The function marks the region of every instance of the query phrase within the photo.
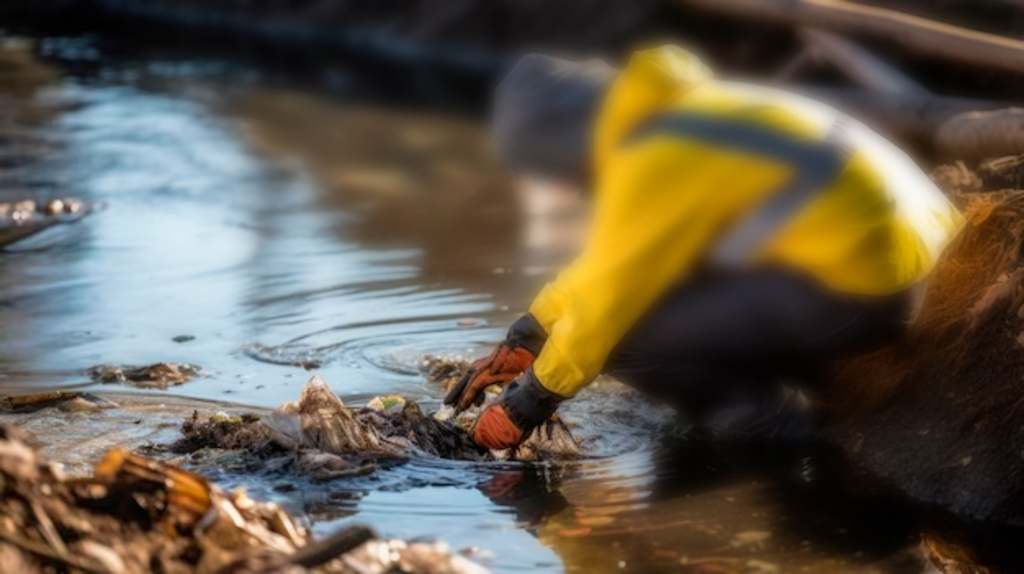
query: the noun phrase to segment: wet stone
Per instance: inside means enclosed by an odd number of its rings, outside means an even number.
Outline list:
[[[183,384],[192,380],[203,373],[202,369],[196,365],[180,363],[158,363],[150,365],[134,367],[113,365],[99,365],[89,369],[88,374],[94,382],[109,384],[125,384],[136,387],[165,389],[169,387]]]

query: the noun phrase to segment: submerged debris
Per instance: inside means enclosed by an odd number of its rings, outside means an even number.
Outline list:
[[[171,386],[180,385],[192,380],[203,373],[202,369],[196,365],[181,363],[158,363],[150,365],[134,367],[111,365],[99,365],[92,368],[87,372],[94,382],[110,384],[116,383],[125,384],[142,388],[154,388],[165,389]]]
[[[91,477],[65,479],[58,467],[43,461],[12,427],[0,426],[0,571],[31,574],[56,572],[136,574],[158,572],[189,574],[277,572],[356,573],[372,572],[479,573],[486,570],[462,557],[451,554],[443,544],[414,543],[392,540],[378,540],[371,529],[356,525],[318,543],[277,504],[253,501],[242,490],[227,493],[200,476],[119,448],[111,451],[95,466]]]
[[[45,408],[54,407],[67,412],[91,411],[106,408],[116,408],[118,405],[112,401],[88,393],[76,392],[57,391],[30,395],[5,397],[0,399],[0,412],[21,413],[34,412]]]

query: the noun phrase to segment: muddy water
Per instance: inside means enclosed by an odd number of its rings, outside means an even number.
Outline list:
[[[538,279],[525,273],[508,178],[488,157],[483,130],[475,120],[421,110],[397,109],[271,85],[252,71],[195,59],[108,64],[74,41],[43,40],[44,54],[72,50],[93,64],[85,76],[58,67],[28,90],[0,87],[34,116],[25,124],[48,145],[5,174],[4,198],[27,194],[44,197],[72,194],[107,203],[107,210],[74,227],[39,236],[0,255],[0,394],[60,389],[150,393],[120,400],[122,411],[3,417],[30,428],[58,459],[81,463],[110,443],[140,444],[174,435],[174,423],[195,408],[212,412],[225,406],[200,401],[225,401],[263,409],[297,397],[312,368],[347,402],[358,404],[375,395],[397,393],[435,405],[439,391],[426,385],[417,367],[423,354],[480,354],[523,309]],[[479,559],[500,571],[593,572],[924,572],[919,542],[926,533],[917,510],[849,470],[827,448],[722,448],[674,439],[668,414],[608,381],[589,389],[567,409],[593,456],[570,467],[475,464],[413,459],[359,478],[318,485],[299,478],[208,469],[227,486],[244,485],[306,514],[322,533],[352,521],[368,522],[390,537],[442,537],[457,548],[474,548]],[[96,363],[146,363],[177,360],[202,365],[208,376],[163,393],[91,384],[82,372]]]

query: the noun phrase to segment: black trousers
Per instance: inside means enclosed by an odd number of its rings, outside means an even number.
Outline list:
[[[828,362],[874,350],[898,338],[912,319],[916,299],[910,291],[883,297],[858,297],[836,294],[814,280],[794,271],[776,269],[738,273],[708,273],[667,294],[621,341],[606,364],[605,373],[636,389],[677,407],[691,422],[719,426],[747,434],[773,434],[790,392],[785,387],[804,389],[813,382],[815,372]]]

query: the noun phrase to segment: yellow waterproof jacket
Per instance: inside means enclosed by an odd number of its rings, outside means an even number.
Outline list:
[[[539,294],[529,309],[549,335],[533,369],[546,389],[570,397],[598,375],[614,346],[639,317],[671,286],[684,280],[698,263],[712,258],[718,248],[772,205],[772,197],[795,197],[783,222],[745,247],[742,264],[752,266],[778,264],[802,270],[839,293],[881,295],[902,291],[925,277],[963,222],[959,213],[902,151],[855,121],[844,118],[827,106],[779,91],[716,80],[695,56],[673,45],[637,52],[610,87],[593,130],[594,210],[588,242],[582,254]],[[841,145],[832,145],[836,133],[841,133]]]

